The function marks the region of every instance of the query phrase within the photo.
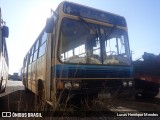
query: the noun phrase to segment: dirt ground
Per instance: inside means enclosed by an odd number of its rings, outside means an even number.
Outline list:
[[[15,81],[9,80],[7,85],[6,92],[1,94],[0,95],[0,114],[3,112],[8,112],[21,111],[19,112],[26,111],[34,111],[38,108],[37,107],[35,104],[35,95],[29,92],[29,93],[24,91],[24,86],[23,86],[21,81]],[[160,93],[155,99],[149,100],[151,99],[145,100],[140,98],[140,99],[135,100],[117,99],[112,100],[94,101],[98,103],[97,105],[97,109],[99,109],[98,105],[99,106],[104,107],[108,107],[110,110],[111,111],[119,113],[123,113],[122,115],[126,115],[124,113],[131,113],[129,112],[138,113],[146,112],[149,113],[154,113],[158,114],[158,117],[154,117],[154,119],[156,119],[160,117]],[[145,119],[148,119],[146,116]],[[125,120],[126,118],[125,116],[125,118],[123,117]],[[139,120],[139,117],[138,118]]]

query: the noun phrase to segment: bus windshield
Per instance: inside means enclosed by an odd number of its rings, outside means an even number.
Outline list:
[[[130,56],[129,52],[128,39],[126,31],[119,29],[115,27],[109,27],[96,24],[88,23],[83,20],[75,20],[66,18],[62,21],[60,34],[59,53],[59,58],[61,62],[66,63],[90,64],[96,64],[117,65],[130,65]]]

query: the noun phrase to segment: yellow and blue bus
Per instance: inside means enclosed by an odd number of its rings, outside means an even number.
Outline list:
[[[131,57],[128,37],[127,26],[125,18],[121,16],[100,10],[70,2],[64,2],[60,3],[56,11],[52,11],[51,17],[47,19],[46,25],[26,55],[23,62],[23,83],[26,90],[30,90],[34,93],[41,96],[42,93],[48,103],[52,103],[54,104],[58,97],[62,92],[65,94],[70,93],[75,95],[80,94],[95,95],[95,96],[102,92],[108,92],[114,94],[115,92],[127,94],[133,93],[134,83],[132,74],[133,70],[131,63]]]
[[[0,9],[0,93],[4,92],[5,90],[8,78],[8,74],[9,70],[8,71],[9,65],[8,53],[7,49],[6,40],[5,38],[7,38],[9,34],[9,30],[7,26],[5,26],[5,22],[3,21],[1,17],[2,17],[1,14],[1,7]]]

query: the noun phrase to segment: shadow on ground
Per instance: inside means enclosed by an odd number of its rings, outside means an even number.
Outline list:
[[[14,91],[9,93],[5,92],[7,93],[3,93],[3,95],[1,95],[0,100],[0,111],[27,111],[32,110],[33,112],[34,106],[35,98],[34,94],[30,93],[27,93],[23,90],[16,90],[18,91]],[[11,85],[10,88],[11,89],[17,89],[14,87],[18,87],[16,86],[12,87]]]

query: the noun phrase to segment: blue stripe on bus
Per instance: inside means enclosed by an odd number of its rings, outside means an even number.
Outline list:
[[[64,64],[60,65],[61,64],[57,65],[56,66],[56,77],[59,78],[127,78],[132,77],[132,74],[133,68],[129,66],[130,67],[120,66],[106,66],[90,65],[72,65]]]

